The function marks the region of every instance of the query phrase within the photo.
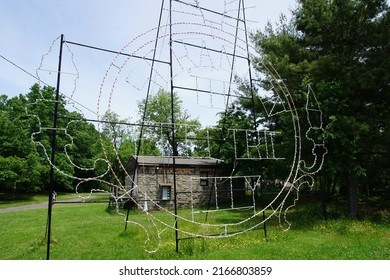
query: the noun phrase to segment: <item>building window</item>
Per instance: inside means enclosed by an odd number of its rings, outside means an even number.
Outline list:
[[[161,199],[164,200],[170,200],[171,196],[171,191],[172,185],[170,184],[160,184],[161,192]]]
[[[209,184],[209,178],[208,180],[209,173],[206,171],[200,171],[200,185],[203,186],[208,186]]]

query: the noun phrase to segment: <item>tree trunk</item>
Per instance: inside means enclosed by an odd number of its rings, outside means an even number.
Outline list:
[[[356,175],[353,173],[349,173],[347,176],[347,189],[348,209],[348,214],[351,218],[356,219],[358,216],[358,197],[356,183]]]
[[[326,180],[326,177],[322,176],[320,176],[320,196],[322,212],[324,220],[327,220],[328,218],[326,202],[327,201],[326,188],[327,183],[328,185],[328,180]]]

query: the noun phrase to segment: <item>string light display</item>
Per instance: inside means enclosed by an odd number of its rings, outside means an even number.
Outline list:
[[[140,227],[146,232],[145,251],[154,253],[160,248],[161,235],[169,231],[177,232],[176,241],[186,238],[222,238],[239,235],[259,228],[275,216],[285,231],[290,227],[286,214],[294,206],[299,197],[299,190],[303,185],[314,186],[314,176],[323,166],[326,149],[323,136],[322,114],[313,90],[308,88],[305,120],[309,129],[305,132],[301,131],[301,119],[291,93],[274,67],[263,58],[252,59],[259,56],[248,40],[248,32],[246,24],[244,0],[214,1],[215,6],[204,0],[163,1],[158,27],[149,30],[134,38],[120,50],[114,53],[114,57],[103,77],[96,99],[96,128],[102,132],[104,127],[111,142],[108,148],[102,133],[100,138],[102,157],[95,160],[93,166],[85,167],[75,164],[69,154],[75,139],[70,128],[77,128],[78,120],[70,120],[64,127],[56,128],[57,132],[65,134],[69,141],[60,151],[75,169],[87,172],[96,170],[97,164],[104,163],[105,171],[93,177],[81,177],[70,174],[51,161],[49,154],[52,149],[40,141],[40,135],[54,129],[42,126],[38,115],[29,114],[38,122],[39,130],[32,133],[31,138],[43,151],[51,166],[61,174],[76,180],[76,193],[83,184],[94,180],[106,188],[92,190],[88,196],[79,196],[84,200],[93,196],[95,192],[105,193],[128,225]],[[192,176],[189,182],[191,190],[185,194],[191,200],[189,213],[175,207],[175,211],[164,206],[150,194],[141,180],[136,180],[120,157],[112,126],[106,123],[134,127],[139,134],[134,140],[136,157],[143,155],[144,143],[150,138],[144,129],[152,127],[161,137],[160,149],[166,144],[162,133],[168,128],[174,136],[181,130],[186,149],[185,158],[194,153],[195,143],[202,143],[203,158],[220,160],[214,151],[217,144],[230,143],[232,168],[228,176]],[[262,118],[269,119],[280,113],[291,119],[293,145],[288,160],[278,149],[278,132],[271,131],[257,123],[259,119],[254,116],[252,126],[244,129],[230,126],[223,128],[207,123],[203,124],[204,135],[201,140],[195,138],[192,127],[187,124],[173,123],[152,123],[142,120],[137,123],[115,123],[115,119],[109,114],[103,119],[105,112],[113,112],[123,100],[123,96],[134,102],[144,100],[147,105],[150,97],[156,95],[161,90],[178,94],[183,101],[182,106],[190,112],[205,110],[200,114],[210,116],[199,120],[211,119],[217,114],[224,114],[239,100],[253,101],[258,99],[262,107]],[[72,81],[69,98],[62,102],[70,102],[78,111],[83,109],[72,101],[77,94],[77,82],[80,77],[72,50],[73,46],[95,48],[64,40],[65,47],[69,53]],[[270,166],[276,162],[290,160],[290,170],[281,178],[268,178],[261,174],[261,167]],[[214,223],[203,218],[223,211],[246,212],[239,221]],[[211,182],[209,202],[205,210],[197,204],[198,191],[195,186],[203,179]],[[254,63],[261,64],[272,84],[268,93],[257,88],[260,77],[254,77]],[[130,201],[146,216],[148,223],[143,222],[123,211],[119,207],[123,201]],[[267,184],[272,184],[278,190],[270,201],[262,205],[256,199]],[[242,191],[250,198],[244,203],[235,197],[235,180],[241,180]],[[303,139],[311,146],[312,158],[308,164],[302,157]],[[39,79],[45,62],[58,38],[43,57],[37,72]],[[161,150],[161,158],[176,159],[181,156]],[[254,166],[245,174],[239,174],[240,167],[248,162]],[[242,81],[249,83],[249,93],[242,94]],[[28,106],[41,102],[56,102],[43,97]],[[289,196],[293,196],[293,204],[288,202]],[[124,184],[123,173],[128,179]],[[219,139],[215,139],[215,135],[221,135]],[[112,179],[106,180],[108,173]],[[168,179],[174,180],[172,173]],[[112,155],[116,164],[114,169]],[[158,239],[154,244],[152,238]],[[132,194],[139,193],[137,198]]]

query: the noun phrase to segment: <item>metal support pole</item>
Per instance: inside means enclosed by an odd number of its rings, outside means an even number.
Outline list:
[[[169,16],[170,28],[169,42],[170,50],[170,69],[171,91],[171,105],[172,137],[173,161],[173,182],[174,202],[175,224],[175,235],[176,253],[180,252],[179,251],[179,247],[178,224],[178,220],[177,216],[178,212],[177,201],[177,195],[176,172],[176,158],[178,154],[176,142],[175,128],[174,103],[174,94],[173,71],[173,51],[172,47],[173,43],[172,32],[172,4],[173,0],[170,0]]]
[[[262,209],[263,213],[262,212],[263,224],[264,236],[266,239],[267,235],[267,227],[265,219],[266,219],[265,208],[264,195],[262,185],[260,188],[261,203],[263,210]]]
[[[243,19],[245,38],[247,54],[247,59],[249,74],[250,90],[252,102],[252,113],[254,129],[257,131],[258,126],[257,121],[256,110],[255,105],[253,85],[253,81],[251,68],[251,64],[249,48],[249,43],[247,27],[246,20],[245,5],[244,0],[239,0],[242,5],[243,15]],[[265,238],[267,235],[265,210],[263,210],[263,215],[262,213],[263,221],[263,226]],[[256,142],[259,142],[258,138],[258,134],[256,134]],[[261,197],[263,197],[263,192],[261,188]]]
[[[61,33],[60,42],[59,61],[58,65],[57,84],[56,89],[55,104],[53,120],[52,140],[51,143],[51,157],[50,180],[49,196],[48,203],[48,218],[46,231],[47,235],[47,254],[46,259],[49,260],[50,258],[50,253],[51,231],[52,212],[53,198],[53,192],[55,191],[54,184],[54,167],[55,161],[56,139],[56,133],[58,116],[59,94],[60,83],[61,73],[62,58],[62,54],[64,39],[64,35]]]

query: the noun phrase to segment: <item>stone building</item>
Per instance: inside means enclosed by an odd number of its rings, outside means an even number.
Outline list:
[[[172,157],[163,157],[139,156],[137,161],[135,157],[131,158],[126,169],[129,175],[126,179],[125,185],[127,189],[132,189],[131,195],[140,205],[149,210],[158,208],[158,204],[166,209],[174,209],[174,169],[176,180],[176,199],[178,207],[199,207],[221,203],[228,200],[232,193],[233,186],[221,177],[224,171],[222,167],[222,161],[214,159],[205,159],[175,158],[175,167]]]

